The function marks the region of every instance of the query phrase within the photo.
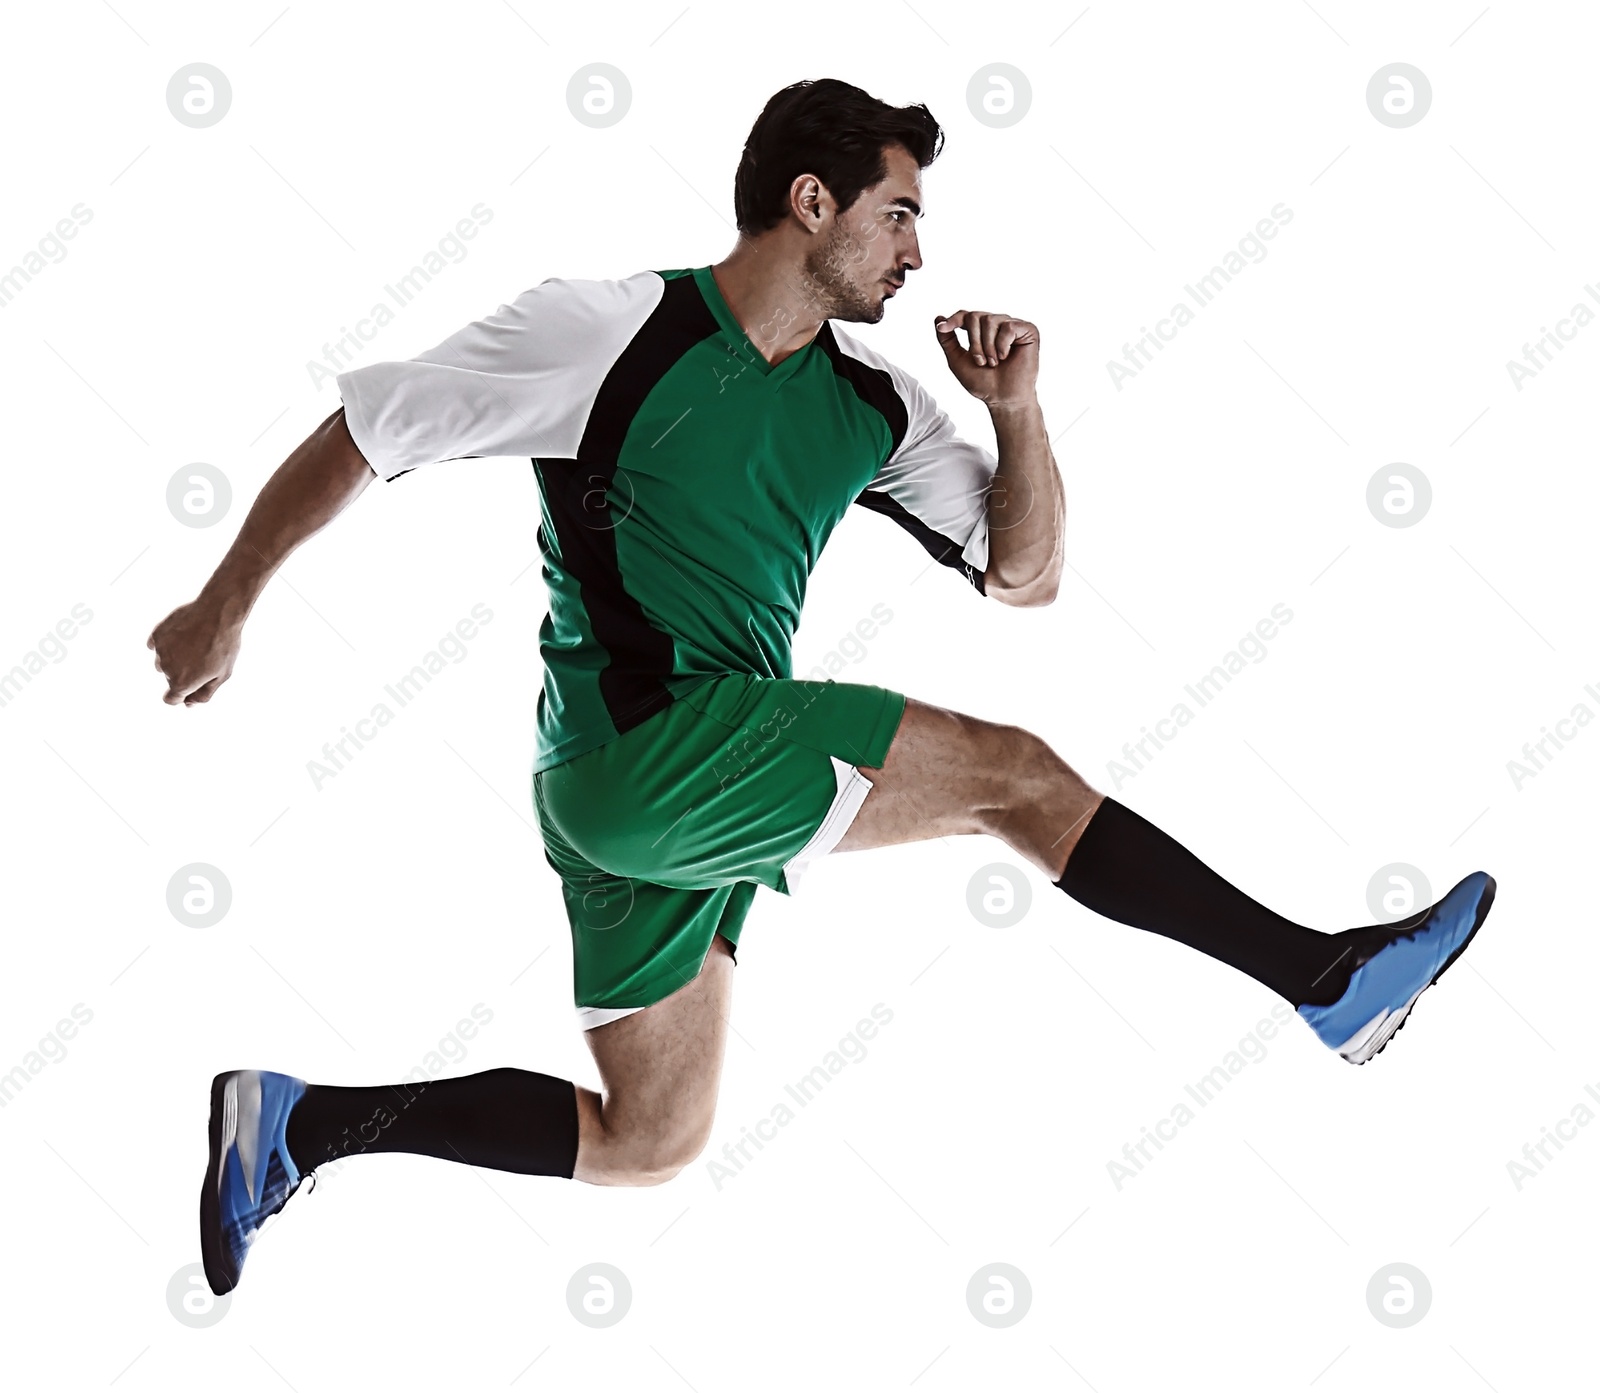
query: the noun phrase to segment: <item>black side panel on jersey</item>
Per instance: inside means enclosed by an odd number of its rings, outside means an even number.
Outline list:
[[[985,593],[984,575],[963,558],[961,545],[939,533],[919,519],[890,495],[882,491],[866,490],[857,497],[855,502],[898,523],[939,563],[960,572],[981,594]]]
[[[816,339],[828,355],[836,373],[848,381],[859,397],[883,416],[891,431],[891,447],[885,459],[890,458],[903,442],[908,429],[908,412],[888,373],[843,353],[832,333],[831,324],[825,322]],[[961,544],[935,531],[886,492],[868,489],[862,492],[855,502],[898,523],[939,563],[961,572],[980,593],[984,593],[984,576],[963,559]]]
[[[846,380],[861,400],[879,412],[889,427],[891,438],[890,447],[884,458],[889,459],[903,442],[908,429],[908,415],[905,404],[896,390],[888,373],[850,356],[840,349],[829,322],[825,321],[816,337],[816,342],[827,355],[836,374]]]
[[[542,481],[562,566],[576,579],[592,635],[608,654],[608,663],[598,676],[601,695],[618,734],[623,734],[671,703],[664,680],[673,670],[673,638],[650,623],[635,596],[627,591],[617,558],[614,518],[608,506],[623,440],[646,396],[679,359],[701,341],[721,331],[692,276],[667,277],[662,300],[616,360],[602,384],[580,441],[577,459],[540,459],[533,461]]]

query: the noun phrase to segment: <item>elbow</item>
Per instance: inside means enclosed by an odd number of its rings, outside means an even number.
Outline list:
[[[1033,556],[1011,555],[992,557],[984,573],[985,593],[1009,606],[1023,608],[1040,608],[1051,604],[1056,600],[1065,564],[1064,548],[1059,530],[1048,553],[1038,555],[1044,548],[1027,548]]]
[[[985,594],[1008,606],[1022,608],[1038,608],[1052,604],[1057,597],[1060,576],[1058,572],[1053,574],[1040,577],[1022,585],[1010,585],[995,577],[986,577]]]
[[[1038,608],[1050,605],[1056,600],[1058,588],[1054,581],[1041,583],[1035,586],[1026,588],[1016,593],[1016,597],[1009,601],[1013,606],[1027,608]]]

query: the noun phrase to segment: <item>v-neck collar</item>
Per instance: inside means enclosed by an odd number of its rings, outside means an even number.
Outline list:
[[[706,304],[717,321],[720,328],[730,336],[732,346],[739,357],[751,365],[774,385],[784,380],[803,364],[815,344],[816,337],[775,365],[770,362],[748,336],[721,294],[710,266],[692,269],[692,274]]]

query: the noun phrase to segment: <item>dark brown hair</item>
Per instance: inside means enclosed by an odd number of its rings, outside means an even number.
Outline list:
[[[923,169],[933,162],[943,145],[943,131],[925,104],[894,107],[839,79],[826,78],[795,83],[773,94],[751,128],[736,175],[734,201],[739,232],[752,236],[776,226],[786,214],[789,189],[796,176],[808,172],[817,176],[837,202],[842,213],[854,204],[864,190],[887,177],[886,145],[901,144]]]

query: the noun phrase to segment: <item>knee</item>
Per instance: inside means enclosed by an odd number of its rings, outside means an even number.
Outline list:
[[[710,1119],[691,1128],[684,1128],[621,1139],[605,1169],[605,1184],[638,1187],[659,1185],[671,1180],[702,1153],[709,1138]]]
[[[633,1160],[628,1179],[624,1183],[636,1186],[653,1186],[663,1184],[673,1179],[699,1156],[704,1149],[704,1140],[696,1142],[673,1144],[658,1144],[649,1148]]]
[[[1065,764],[1046,741],[1035,733],[1020,727],[1005,727],[1012,767],[1019,776],[1034,778],[1057,776],[1066,769]]]
[[[995,724],[974,731],[975,757],[995,776],[991,814],[1002,816],[1014,808],[1048,802],[1062,793],[1086,787],[1083,781],[1043,738],[1021,727]]]

